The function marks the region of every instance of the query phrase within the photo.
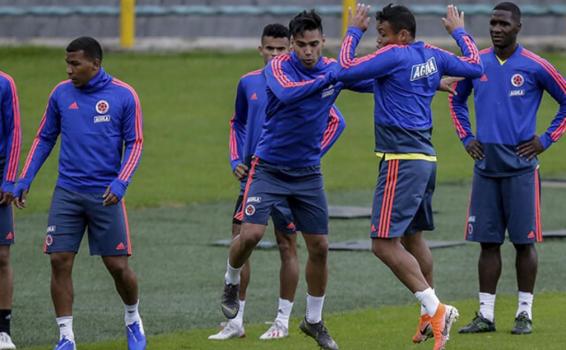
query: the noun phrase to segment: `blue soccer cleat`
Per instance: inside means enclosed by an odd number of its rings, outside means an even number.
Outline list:
[[[63,337],[58,343],[55,347],[54,350],[76,350],[76,346],[75,342],[65,337]]]
[[[143,326],[141,325],[141,321],[131,324],[126,326],[126,332],[128,344],[128,350],[145,350],[147,341],[145,335],[143,331]]]

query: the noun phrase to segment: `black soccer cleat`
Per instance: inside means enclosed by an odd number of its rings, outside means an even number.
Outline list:
[[[515,319],[515,324],[512,330],[511,329],[511,333],[516,335],[531,334],[532,332],[532,321],[528,316],[527,312],[523,310]]]
[[[239,309],[239,302],[238,298],[239,294],[239,285],[229,284],[225,283],[221,301],[221,307],[222,311],[226,318],[231,319],[235,318],[238,313]]]
[[[485,318],[478,312],[476,312],[476,317],[467,325],[459,329],[459,333],[464,334],[479,333],[492,332],[496,332],[495,322],[489,320]]]
[[[329,350],[338,350],[339,348],[337,344],[329,334],[327,329],[324,325],[323,321],[313,324],[303,319],[300,324],[299,327],[302,332],[308,336],[312,337],[322,349]]]

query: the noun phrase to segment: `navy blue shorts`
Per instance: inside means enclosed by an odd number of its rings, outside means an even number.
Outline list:
[[[4,246],[13,244],[15,240],[15,236],[13,214],[13,209],[11,204],[9,205],[0,205],[0,245],[4,245]]]
[[[279,167],[260,160],[256,158],[252,163],[244,197],[242,210],[236,214],[235,218],[248,223],[267,225],[270,216],[278,212],[285,216],[285,208],[289,208],[297,230],[307,234],[328,234],[328,212],[325,191],[324,193],[322,174],[319,166],[296,168]]]
[[[272,221],[276,230],[288,234],[292,234],[296,233],[296,229],[292,213],[286,202],[279,202],[274,209],[271,214]],[[243,222],[241,220],[236,218],[242,210],[242,204],[244,195],[240,194],[237,200],[233,216],[233,224],[240,224]]]
[[[413,234],[419,231],[429,231],[434,229],[432,206],[432,199],[435,187],[436,171],[436,163],[424,160],[404,160],[394,159],[390,160],[381,160],[379,174],[375,191],[372,209],[370,238],[392,238]]]
[[[542,241],[542,231],[540,209],[540,180],[538,168],[527,173],[515,176],[505,177],[486,177],[474,172],[470,201],[466,223],[465,236],[466,240],[484,243],[504,243],[506,230],[508,232],[510,241],[516,244],[529,244]]]
[[[87,227],[90,252],[91,255],[110,256],[128,256],[132,254],[126,208],[123,200],[112,206],[103,206],[102,194],[84,193],[73,192],[56,186],[52,199],[51,207],[49,213],[47,232],[44,245],[44,252],[48,253],[65,252],[78,252],[82,238]]]

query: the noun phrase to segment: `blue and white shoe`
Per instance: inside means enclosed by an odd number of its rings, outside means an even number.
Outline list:
[[[65,337],[63,337],[58,343],[55,347],[54,350],[76,350],[76,346],[75,342]]]
[[[128,350],[145,350],[147,341],[144,333],[143,326],[140,319],[140,321],[126,326],[126,332],[128,344]]]

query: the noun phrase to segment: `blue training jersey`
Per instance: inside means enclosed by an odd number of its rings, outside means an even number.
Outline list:
[[[21,148],[21,133],[20,114],[18,97],[15,83],[11,76],[1,71],[0,72],[0,165],[0,169],[2,176],[1,188],[2,192],[9,192],[13,193],[16,180]]]
[[[267,100],[266,115],[261,136],[256,149],[255,155],[268,162],[280,166],[295,168],[319,165],[322,154],[323,139],[327,128],[331,109],[340,91],[345,88],[361,92],[370,92],[372,88],[371,82],[367,81],[356,82],[351,84],[337,83],[335,79],[339,66],[336,60],[322,56],[312,69],[304,67],[294,52],[278,56],[270,61],[264,69],[267,88]]]
[[[485,158],[475,162],[475,170],[481,174],[492,176],[507,176],[534,169],[538,163],[536,157],[530,161],[516,154],[517,145],[533,138],[536,134],[536,115],[545,89],[560,104],[559,109],[547,130],[539,138],[545,150],[566,132],[566,82],[563,76],[547,61],[519,45],[513,53],[506,61],[501,61],[496,57],[493,48],[482,50],[480,56],[486,72],[479,78],[464,80],[456,84],[457,95],[449,97],[451,115],[459,138],[466,145],[475,138],[483,144]],[[477,134],[471,132],[467,100],[473,88]]]
[[[136,92],[131,86],[109,75],[102,69],[83,87],[77,88],[68,80],[59,83],[52,91],[42,120],[24,166],[18,185],[25,189],[29,188],[36,174],[48,156],[61,133],[61,145],[59,161],[59,175],[56,185],[72,191],[91,193],[103,193],[109,185],[113,194],[120,198],[124,195],[140,159],[143,147],[142,114],[140,102]]]
[[[472,37],[461,28],[454,30],[452,35],[464,55],[460,57],[449,52],[422,42],[415,42],[408,45],[388,45],[371,54],[355,59],[355,51],[363,34],[359,28],[350,27],[342,43],[339,59],[342,69],[338,75],[338,81],[347,83],[364,79],[372,79],[374,84],[374,99],[375,151],[382,153],[416,153],[434,156],[435,152],[431,141],[432,121],[431,102],[439,86],[443,75],[470,77],[480,77],[482,70],[479,53]]]
[[[238,85],[235,106],[235,112],[230,122],[230,160],[232,172],[240,162],[250,166],[252,157],[254,154],[262,132],[265,119],[265,113],[267,105],[266,79],[263,73],[263,68],[246,74],[241,78]],[[332,106],[329,113],[326,126],[321,141],[321,150],[323,156],[336,141],[343,131],[345,127],[345,120],[336,106]],[[245,179],[242,184],[245,186]]]

